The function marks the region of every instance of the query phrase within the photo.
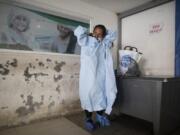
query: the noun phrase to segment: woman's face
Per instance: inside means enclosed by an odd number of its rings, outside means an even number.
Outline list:
[[[26,31],[26,30],[28,27],[28,19],[23,15],[17,15],[14,20],[13,25],[13,29],[14,27],[17,31],[22,32]]]
[[[103,38],[103,30],[99,28],[96,28],[93,32],[93,36],[100,40],[104,39]]]

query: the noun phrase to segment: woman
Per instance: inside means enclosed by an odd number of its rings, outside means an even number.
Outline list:
[[[74,32],[77,37],[78,43],[81,47],[81,58],[80,81],[80,87],[79,92],[80,96],[81,106],[84,110],[86,115],[86,118],[85,125],[87,129],[92,131],[96,128],[95,124],[92,119],[92,112],[96,112],[96,123],[103,127],[104,126],[109,126],[110,124],[109,120],[105,114],[109,115],[111,113],[112,107],[113,104],[116,96],[117,91],[113,67],[113,62],[111,53],[110,49],[112,46],[112,44],[116,37],[114,33],[106,30],[105,26],[101,25],[95,25],[94,29],[92,34],[87,34],[87,30],[84,28],[80,26],[76,28],[75,32]]]

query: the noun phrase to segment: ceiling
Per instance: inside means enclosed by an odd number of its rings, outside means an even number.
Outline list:
[[[91,4],[94,6],[96,6],[112,11],[116,13],[120,13],[136,7],[149,2],[153,0],[80,0],[85,2]]]

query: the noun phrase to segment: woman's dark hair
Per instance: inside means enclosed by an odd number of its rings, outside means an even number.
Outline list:
[[[100,24],[95,26],[93,31],[95,31],[96,28],[98,28],[102,30],[103,32],[103,39],[106,35],[107,31],[105,26]]]

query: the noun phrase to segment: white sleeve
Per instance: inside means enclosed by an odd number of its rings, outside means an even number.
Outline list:
[[[115,39],[116,41],[117,36],[117,32],[114,32],[109,30],[108,29],[107,34],[104,39],[103,41],[107,47],[110,47],[108,48],[112,47],[112,44]]]
[[[81,46],[89,46],[90,44],[90,46],[95,44],[97,42],[95,38],[90,36],[88,36],[88,34],[86,33],[88,33],[86,28],[82,27],[83,26],[79,26],[75,29],[74,33],[77,38],[78,44]]]

